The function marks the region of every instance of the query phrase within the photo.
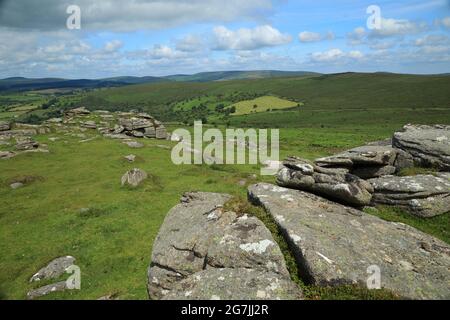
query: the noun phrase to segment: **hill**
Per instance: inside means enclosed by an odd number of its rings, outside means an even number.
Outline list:
[[[268,95],[275,96],[303,104],[302,110],[339,110],[343,111],[348,110],[382,109],[433,108],[450,109],[450,75],[433,75],[429,76],[376,73],[346,73],[328,75],[262,79],[222,81],[208,82],[173,82],[135,85],[96,91],[88,94],[81,102],[89,107],[115,110],[133,108],[139,108],[154,114],[164,120],[177,120],[190,115],[173,112],[180,103],[187,104],[194,99],[204,98],[208,100],[208,104],[202,109],[209,110],[214,109],[214,105],[223,104],[227,106],[240,101],[249,100]],[[190,108],[201,107],[202,103],[194,104]]]
[[[199,73],[192,75],[175,75],[164,77],[167,79],[175,81],[184,82],[200,82],[219,81],[223,81],[245,79],[261,79],[266,78],[287,77],[304,76],[308,76],[319,75],[318,73],[302,71],[287,71],[265,70],[260,70],[258,71],[234,71],[212,72],[207,72]]]

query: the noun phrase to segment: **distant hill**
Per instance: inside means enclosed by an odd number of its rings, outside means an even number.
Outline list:
[[[85,89],[109,87],[116,87],[134,84],[138,84],[160,82],[170,81],[163,78],[155,77],[120,77],[100,79],[93,80],[89,79],[77,79],[73,80],[56,78],[38,78],[34,79],[19,77],[13,77],[0,80],[0,91],[24,91],[35,90],[58,89]]]
[[[191,75],[171,75],[164,78],[174,81],[183,82],[199,82],[222,81],[232,80],[249,79],[262,79],[266,78],[287,77],[307,76],[320,75],[319,73],[310,72],[302,71],[287,71],[265,70],[261,70],[257,71],[233,71],[211,72],[204,72]]]
[[[204,82],[249,79],[257,79],[281,77],[289,77],[315,75],[321,75],[313,72],[296,71],[292,72],[287,71],[262,70],[258,71],[237,71],[209,72],[199,73],[192,75],[172,75],[163,77],[143,76],[145,77],[123,76],[98,79],[79,79],[43,78],[38,78],[34,79],[21,77],[13,77],[0,80],[0,91],[22,91],[35,90],[58,89],[83,89],[111,87],[118,87],[135,84],[143,84],[172,81],[179,82]]]

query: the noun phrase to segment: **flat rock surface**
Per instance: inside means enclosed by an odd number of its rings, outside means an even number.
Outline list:
[[[239,216],[233,212],[225,212],[222,206],[230,197],[230,195],[198,192],[185,194],[181,203],[170,210],[153,245],[152,261],[148,271],[148,291],[152,299],[168,298],[173,299],[186,297],[192,299],[209,299],[214,295],[221,298],[234,297],[245,299],[256,298],[258,290],[264,291],[273,282],[280,284],[272,291],[268,290],[265,298],[296,299],[300,297],[301,293],[290,279],[281,251],[267,228],[256,218],[245,215]],[[230,275],[239,277],[230,280]]]
[[[59,292],[64,291],[67,289],[67,285],[65,281],[61,281],[56,283],[44,286],[37,289],[32,290],[27,293],[27,299],[32,300],[49,294],[55,292]]]
[[[381,286],[405,298],[420,299],[450,299],[450,246],[444,242],[404,224],[389,222],[355,209],[338,204],[308,193],[284,188],[270,184],[260,183],[249,187],[249,198],[255,203],[262,205],[275,220],[284,233],[286,239],[291,246],[304,279],[311,283],[319,285],[333,285],[359,283],[365,287],[369,276],[368,268],[375,265],[379,267],[381,272]]]
[[[396,176],[387,176],[369,180],[375,190],[372,200],[372,204],[376,204],[397,206],[401,207],[418,216],[425,217],[430,217],[445,213],[450,211],[450,173],[441,173],[440,176],[428,175],[422,175],[402,177]]]
[[[419,125],[408,125],[404,127],[402,132],[395,132],[393,139],[393,145],[396,147],[404,150],[411,154],[419,165],[431,167],[435,167],[441,170],[450,171],[450,126],[440,125],[431,126]]]

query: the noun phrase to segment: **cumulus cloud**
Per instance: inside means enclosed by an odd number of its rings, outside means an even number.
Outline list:
[[[317,42],[325,40],[333,40],[335,37],[334,33],[330,32],[323,34],[316,32],[304,31],[299,34],[299,38],[300,42]]]
[[[311,59],[313,62],[317,62],[324,63],[322,62],[330,63],[334,63],[342,61],[345,59],[352,59],[356,60],[361,59],[365,56],[362,52],[355,50],[347,52],[341,51],[343,50],[336,48],[334,48],[327,51],[321,52],[315,52],[311,54]]]
[[[442,19],[439,19],[435,20],[435,25],[444,27],[445,28],[449,28],[450,30],[450,17],[446,17]]]
[[[252,19],[258,19],[262,17],[273,9],[272,0],[230,0],[226,1],[216,0],[132,0],[125,1],[119,0],[104,0],[100,1],[88,0],[72,1],[79,6],[81,10],[82,29],[92,30],[93,29],[123,31],[129,31],[145,29],[163,29],[196,22],[226,22],[235,21],[243,18]],[[11,0],[2,0],[0,4],[0,25],[6,27],[48,30],[61,29],[65,28],[68,15],[66,11],[68,3],[60,0],[23,0],[19,1]]]
[[[381,18],[381,28],[372,30],[369,36],[375,38],[379,38],[397,36],[401,36],[420,33],[420,32],[425,31],[428,27],[426,23],[422,22],[414,22],[407,20],[389,19]]]
[[[253,28],[254,29],[243,28],[233,31],[223,26],[216,27],[213,29],[215,45],[214,49],[219,50],[252,50],[267,47],[277,46],[286,44],[292,41],[292,37],[287,34],[283,34],[278,30],[268,25],[264,25]]]
[[[108,42],[107,42],[104,47],[105,51],[110,52],[114,52],[123,47],[123,43],[119,40],[113,40]]]
[[[199,36],[195,35],[187,35],[184,37],[176,41],[176,49],[180,51],[189,52],[201,51],[204,47],[204,44],[202,40]]]

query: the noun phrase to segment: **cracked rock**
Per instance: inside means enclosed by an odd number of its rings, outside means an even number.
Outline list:
[[[431,217],[445,213],[450,211],[450,173],[441,173],[437,176],[429,175],[421,175],[404,177],[388,176],[369,180],[375,191],[372,198],[372,205],[387,205],[400,207],[413,214],[422,217]]]
[[[254,203],[262,206],[275,220],[292,250],[303,279],[308,283],[323,286],[331,286],[345,284],[359,284],[366,287],[373,267],[379,268],[381,287],[389,290],[404,298],[419,299],[449,299],[450,268],[450,246],[444,242],[404,224],[386,221],[358,210],[335,203],[314,195],[265,183],[249,186],[249,197]]]
[[[283,162],[283,168],[277,173],[277,184],[281,186],[310,192],[347,204],[355,206],[364,206],[370,204],[373,190],[372,186],[367,182],[354,175],[348,173],[348,169],[330,168],[323,168],[312,163],[306,160],[294,157],[290,157]]]
[[[393,139],[393,146],[404,150],[413,156],[414,160],[418,165],[428,167],[434,167],[443,171],[450,171],[450,126],[442,125],[429,126],[423,125],[405,125],[402,132],[395,132]]]
[[[257,218],[224,211],[223,204],[230,199],[230,195],[198,192],[184,194],[180,204],[171,209],[166,218],[153,245],[152,261],[148,271],[148,292],[151,299],[209,299],[214,296],[224,299],[228,298],[251,299],[257,298],[256,292],[260,291],[261,299],[298,299],[302,293],[290,279],[282,253],[268,229]],[[271,291],[266,288],[275,282],[278,286]]]

